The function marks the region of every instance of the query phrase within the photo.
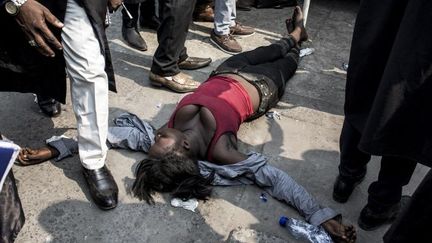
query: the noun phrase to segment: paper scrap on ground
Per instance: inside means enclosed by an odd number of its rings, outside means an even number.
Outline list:
[[[324,69],[321,71],[328,72],[333,72],[341,74],[345,74],[346,76],[347,72],[336,67],[332,68],[334,69]]]
[[[349,66],[348,63],[342,63],[342,70],[347,71]]]
[[[267,202],[268,198],[267,200],[267,197],[265,193],[261,193],[260,198],[263,202]]]
[[[305,49],[301,49],[300,52],[299,56],[302,57],[309,55],[310,55],[316,50],[313,48],[303,48]]]
[[[190,211],[195,212],[195,209],[198,207],[198,203],[197,199],[193,198],[190,199],[186,201],[181,200],[183,199],[177,198],[173,198],[171,201],[171,206],[176,207],[180,207]]]
[[[265,114],[266,116],[266,117],[273,119],[276,119],[280,120],[281,118],[281,114],[279,112],[275,111],[270,111]]]

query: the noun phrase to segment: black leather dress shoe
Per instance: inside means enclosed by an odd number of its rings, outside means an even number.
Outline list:
[[[61,113],[61,106],[59,102],[52,98],[46,97],[39,95],[37,95],[37,102],[42,112],[46,115],[50,117],[56,117],[60,115]]]
[[[348,200],[354,189],[364,178],[364,177],[361,178],[357,180],[348,180],[344,179],[339,175],[336,180],[334,184],[333,193],[333,199],[338,202],[340,203],[344,203]]]
[[[189,57],[188,57],[185,60],[181,61],[179,61],[178,65],[180,69],[192,70],[201,68],[209,65],[212,61],[212,59],[210,58]]]
[[[145,41],[140,34],[137,29],[138,28],[133,27],[129,28],[124,26],[122,26],[122,36],[125,41],[132,47],[138,50],[142,51],[146,51],[147,49],[147,45]]]
[[[362,210],[359,217],[358,222],[359,227],[366,231],[371,231],[376,229],[385,224],[390,223],[395,220],[399,212],[403,210],[407,206],[411,199],[411,197],[407,196],[403,196],[400,202],[384,209],[378,210],[374,210],[367,204]]]
[[[111,173],[106,166],[99,169],[89,170],[83,167],[83,174],[88,185],[91,196],[98,207],[104,210],[114,209],[117,205],[118,199],[118,188],[116,183]]]

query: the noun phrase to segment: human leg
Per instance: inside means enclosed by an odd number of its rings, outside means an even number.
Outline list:
[[[335,182],[333,192],[333,199],[338,202],[344,203],[348,200],[354,189],[363,179],[366,174],[366,166],[372,156],[363,152],[358,149],[358,144],[362,134],[345,118],[340,138],[340,155],[339,174]]]
[[[253,35],[255,33],[255,29],[251,27],[243,25],[236,20],[237,18],[237,14],[236,9],[237,11],[236,5],[236,1],[231,1],[233,2],[229,2],[231,10],[229,18],[230,20],[230,25],[229,27],[231,35],[245,37]]]
[[[158,2],[154,0],[146,0],[140,4],[140,18],[139,16],[140,22],[140,26],[143,27],[155,30],[157,30],[160,24],[159,15],[160,17],[159,10],[159,2]]]
[[[235,20],[232,20],[233,14],[235,17],[235,13],[232,12],[235,11],[235,0],[215,0],[215,13],[214,30],[215,34],[220,35],[226,35],[230,34],[230,28],[228,27],[235,25]]]
[[[302,23],[303,23],[303,16],[300,8],[296,8],[297,13],[296,16],[296,20],[293,28],[287,30],[289,35],[287,38],[283,38],[275,43],[268,46],[259,47],[253,50],[244,53],[238,54],[229,58],[218,67],[214,72],[238,71],[242,67],[246,66],[262,64],[273,62],[279,59],[286,57],[287,53],[291,51],[290,56],[296,60],[298,60],[297,54],[298,55],[297,51],[293,51],[292,48],[298,49],[298,44],[302,39],[302,35],[307,35]]]
[[[373,182],[369,187],[368,194],[369,192],[368,202],[361,212],[359,220],[359,226],[365,230],[373,230],[385,223],[390,222],[396,218],[401,208],[401,203],[406,203],[401,201],[402,195],[402,188],[409,183],[417,163],[414,161],[399,157],[383,156],[381,162],[381,167],[377,181]]]
[[[266,46],[262,46],[250,51],[237,54],[229,58],[221,64],[216,68],[215,73],[225,72],[232,71],[240,71],[243,67],[248,66],[253,66],[267,63],[275,61],[286,56],[289,51],[296,46],[296,41],[291,37],[287,37],[289,38],[284,38],[270,45]]]
[[[235,20],[232,20],[232,16],[236,14],[232,12],[235,11],[235,0],[215,0],[215,7],[214,28],[211,33],[210,40],[221,50],[230,54],[234,54],[242,52],[242,49],[238,42],[235,40],[231,34],[230,26],[235,26]]]
[[[172,0],[165,0],[158,3],[162,5],[161,24],[158,30],[158,39],[159,45],[154,55],[153,62],[149,78],[152,85],[159,86],[164,86],[178,92],[190,92],[195,90],[201,84],[193,80],[192,77],[180,72],[180,67],[187,69],[195,69],[210,65],[211,58],[194,58],[188,57],[184,60],[179,59],[187,56],[184,44],[187,36],[189,24],[192,17],[192,13],[195,0],[191,1],[183,0],[178,1]],[[186,65],[179,66],[179,62],[186,62]]]
[[[107,151],[106,141],[108,121],[108,82],[107,75],[104,69],[105,65],[105,61],[104,57],[100,52],[100,47],[89,20],[83,9],[76,4],[74,0],[68,0],[68,7],[65,19],[65,26],[63,30],[62,37],[65,47],[64,53],[65,57],[67,70],[71,83],[71,93],[74,110],[78,124],[78,137],[80,158],[84,166],[88,169],[96,169],[101,168],[104,164]]]
[[[286,84],[295,73],[297,69],[299,60],[299,52],[300,52],[298,47],[292,47],[286,55],[271,62],[264,63],[251,66],[248,66],[243,69],[245,72],[252,73],[259,71],[263,75],[269,78],[274,84],[277,87],[278,99],[280,99],[284,93]]]
[[[103,209],[111,209],[117,205],[117,198],[118,188],[112,176],[106,167],[105,162],[107,151],[106,141],[108,128],[108,79],[105,70],[105,60],[103,55],[101,54],[99,42],[93,30],[92,26],[84,9],[74,0],[68,0],[64,25],[62,32],[62,42],[68,75],[71,81],[71,94],[73,107],[77,121],[78,135],[78,143],[80,159],[84,168],[84,174],[89,186],[91,195],[99,207]]]
[[[417,188],[413,195],[410,203],[398,217],[391,227],[386,233],[383,238],[384,242],[389,243],[418,242],[422,242],[430,236],[429,229],[430,231],[430,220],[432,217],[432,170],[429,170],[428,174],[424,178],[421,183]]]
[[[187,35],[190,22],[192,18],[193,7],[196,1],[181,0],[177,1],[171,0],[163,0],[159,2],[162,6],[161,24],[157,34],[159,45],[154,55],[153,62],[151,69],[152,73],[162,76],[172,76],[180,73],[177,63],[179,59],[180,54],[183,50]]]
[[[125,5],[131,16],[127,15],[126,9],[122,9],[122,36],[125,41],[132,47],[133,47],[141,51],[143,51],[147,50],[147,45],[145,41],[140,34],[138,28],[139,5],[139,3],[128,4],[126,3]]]

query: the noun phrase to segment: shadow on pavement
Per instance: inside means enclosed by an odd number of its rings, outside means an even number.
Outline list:
[[[142,203],[121,204],[116,208],[109,211],[102,211],[96,208],[88,202],[73,200],[57,202],[56,203],[44,209],[38,216],[38,220],[41,225],[50,235],[47,241],[52,242],[165,242],[198,242],[222,242],[222,236],[217,233],[205,224],[204,218],[199,214],[183,210],[174,210],[171,206],[164,204],[157,204],[153,206],[146,205]]]

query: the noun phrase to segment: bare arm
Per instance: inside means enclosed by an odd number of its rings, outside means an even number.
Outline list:
[[[236,137],[232,134],[225,134],[220,137],[213,151],[213,156],[212,156],[215,163],[223,165],[228,164],[234,164],[247,159],[248,157],[247,155],[239,151],[238,150]]]

